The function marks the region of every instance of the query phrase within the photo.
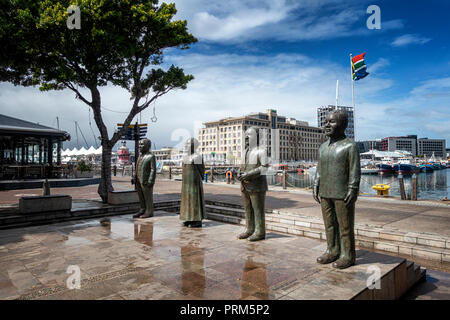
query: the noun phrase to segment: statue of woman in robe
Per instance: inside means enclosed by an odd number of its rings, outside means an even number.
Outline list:
[[[205,170],[202,156],[196,152],[199,144],[195,138],[189,138],[186,143],[185,155],[183,159],[182,174],[182,186],[181,195],[180,216],[180,220],[183,220],[184,226],[193,227],[202,227],[202,219],[206,218],[204,196],[202,183]]]

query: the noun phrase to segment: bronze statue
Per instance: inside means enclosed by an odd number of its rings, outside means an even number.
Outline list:
[[[251,127],[245,131],[245,149],[243,163],[241,166],[238,180],[241,181],[241,192],[245,210],[246,224],[246,231],[238,236],[239,240],[248,238],[249,241],[256,241],[264,239],[266,234],[265,227],[265,215],[264,208],[266,191],[268,190],[266,176],[266,172],[268,165],[266,150],[260,146],[259,138],[259,129],[255,127]]]
[[[182,188],[181,193],[180,220],[184,221],[184,226],[193,227],[202,227],[202,219],[206,218],[206,214],[202,182],[205,170],[202,156],[196,152],[198,145],[198,141],[194,138],[190,138],[186,143],[186,147],[185,149],[186,153],[183,159],[182,172]]]
[[[327,249],[325,253],[316,259],[318,263],[325,264],[333,262],[333,268],[343,269],[353,265],[356,259],[354,230],[355,204],[359,192],[360,176],[361,175],[359,150],[355,142],[347,138],[344,132],[348,124],[348,119],[345,112],[334,110],[327,115],[324,130],[329,139],[320,146],[319,153],[319,159],[313,189],[313,197],[321,206],[325,226],[327,241]]]
[[[132,218],[147,218],[153,216],[153,188],[156,177],[156,163],[155,156],[151,152],[151,141],[148,139],[142,139],[139,143],[139,149],[140,155],[137,162],[135,181],[139,198],[141,209]]]

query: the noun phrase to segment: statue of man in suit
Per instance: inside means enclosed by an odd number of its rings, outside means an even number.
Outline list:
[[[141,208],[132,218],[147,218],[153,216],[153,188],[156,177],[156,163],[155,156],[151,152],[151,141],[148,139],[142,139],[139,143],[139,147],[140,155],[137,162],[136,169],[136,176],[135,180]]]
[[[239,240],[248,238],[249,241],[256,241],[264,239],[266,235],[265,226],[265,214],[264,212],[266,191],[268,190],[266,176],[266,172],[268,165],[267,150],[260,146],[259,137],[259,129],[255,127],[251,127],[245,131],[245,149],[243,163],[241,166],[238,180],[241,181],[241,192],[245,210],[246,224],[246,231],[238,236]]]
[[[319,153],[319,159],[313,189],[313,197],[321,206],[325,227],[327,242],[327,249],[325,253],[316,259],[318,263],[325,264],[333,262],[333,267],[340,269],[348,268],[354,264],[356,259],[354,230],[355,206],[359,190],[361,172],[360,167],[360,159],[358,147],[354,141],[346,138],[345,131],[348,124],[347,113],[335,109],[327,115],[324,130],[329,139],[320,146]]]

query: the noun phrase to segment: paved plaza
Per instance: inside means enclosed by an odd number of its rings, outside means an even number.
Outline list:
[[[325,248],[324,243],[318,240],[270,232],[265,241],[252,243],[245,240],[237,240],[236,236],[242,227],[206,220],[202,228],[182,228],[178,215],[157,210],[155,218],[133,221],[130,215],[112,218],[107,221],[92,220],[17,229],[4,230],[0,235],[0,298],[5,299],[321,299],[349,299],[366,287],[366,266],[381,262],[382,273],[393,269],[402,259],[359,250],[356,267],[344,270],[335,270],[329,265],[318,265],[314,260]],[[69,266],[79,268],[81,277],[80,289],[68,290],[67,279],[73,275],[67,273]]]
[[[153,219],[134,221],[127,215],[113,217],[103,223],[98,219],[83,220],[40,226],[2,230],[0,234],[0,299],[308,299],[304,290],[298,290],[316,277],[324,276],[339,279],[335,274],[343,271],[332,270],[331,266],[318,266],[314,260],[324,249],[324,243],[319,240],[278,233],[270,232],[266,241],[254,243],[237,240],[236,236],[243,227],[206,220],[202,229],[182,228],[176,214],[158,211]],[[441,206],[391,203],[360,198],[357,207],[357,222],[378,226],[394,226],[400,229],[449,234],[449,221],[448,208]],[[320,208],[306,191],[290,192],[272,189],[268,192],[266,202],[267,208],[320,217]],[[419,299],[450,299],[450,274],[427,269],[427,283],[420,285],[409,292],[406,298]],[[237,185],[209,184],[204,184],[206,199],[241,204],[240,192]],[[155,187],[155,201],[179,199],[181,182],[159,180]],[[84,187],[52,189],[52,193],[70,194],[77,201],[84,199],[98,200],[97,185]],[[0,192],[0,203],[5,206],[15,203],[20,195],[39,194],[41,189],[30,189]],[[79,267],[81,276],[81,288],[73,290],[67,288],[67,280],[71,274],[67,273],[69,265]],[[115,177],[114,184],[116,189],[131,189],[129,179]],[[360,264],[364,262],[364,250],[358,250]],[[321,298],[321,293],[314,292],[315,298]],[[343,276],[344,283],[352,280]],[[344,290],[341,299],[347,298]]]

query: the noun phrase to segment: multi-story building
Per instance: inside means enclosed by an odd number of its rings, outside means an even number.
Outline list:
[[[169,147],[164,147],[158,150],[153,150],[151,151],[154,156],[155,156],[156,160],[156,161],[167,160],[171,159],[171,154],[173,153],[174,149],[175,148]]]
[[[269,109],[264,113],[253,113],[239,117],[232,117],[204,123],[204,127],[199,130],[198,138],[200,145],[199,149],[204,156],[205,161],[210,162],[214,161],[218,162],[237,163],[241,160],[245,147],[245,141],[244,134],[247,129],[252,126],[262,129],[260,133],[260,144],[266,144],[268,155],[273,162],[297,161],[301,160],[314,161],[318,159],[318,149],[320,145],[325,139],[322,129],[310,126],[307,122],[281,116],[277,115],[276,110]]]
[[[325,124],[326,120],[326,116],[332,111],[337,109],[346,112],[348,119],[348,125],[346,130],[345,131],[346,136],[349,138],[354,140],[355,136],[354,114],[354,110],[353,107],[341,106],[337,106],[329,105],[327,106],[323,106],[318,108],[317,111],[318,127],[323,128]]]
[[[378,140],[370,140],[360,141],[356,142],[357,145],[359,149],[359,152],[362,153],[367,152],[371,150],[375,150],[382,151],[382,143],[381,139],[376,139]]]
[[[394,151],[399,150],[406,151],[410,152],[413,156],[417,156],[417,135],[407,135],[409,136],[389,137],[385,137],[387,138],[382,139],[381,144],[382,142],[382,151]]]
[[[418,155],[423,156],[430,157],[434,154],[435,157],[445,158],[446,156],[446,140],[444,139],[437,139],[419,138],[418,140],[417,138]]]

